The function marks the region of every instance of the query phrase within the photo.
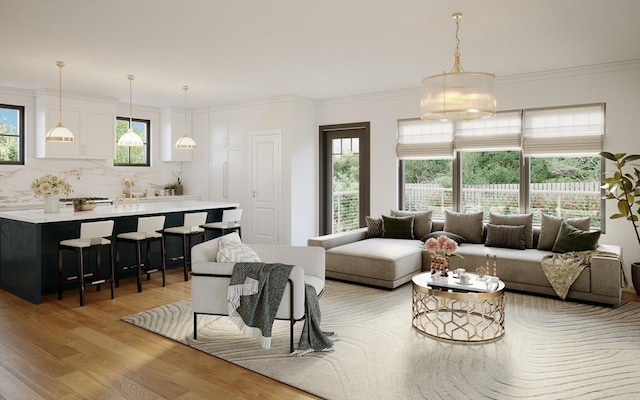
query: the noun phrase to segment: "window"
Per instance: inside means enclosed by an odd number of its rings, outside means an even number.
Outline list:
[[[484,219],[488,220],[490,212],[504,214],[518,214],[520,202],[520,151],[496,151],[466,152],[462,151],[460,155],[460,161],[462,173],[460,211],[465,212],[484,212]]]
[[[402,209],[409,211],[433,210],[433,217],[443,219],[445,214],[445,210],[453,211],[452,172],[452,159],[409,159],[404,161],[403,166],[402,178],[404,182],[402,197]]]
[[[534,223],[540,223],[541,213],[569,218],[584,217],[591,217],[591,226],[601,226],[601,198],[600,181],[603,166],[599,156],[572,156],[567,157],[531,157],[530,162],[530,181],[529,198],[530,210],[534,215]]]
[[[114,166],[150,166],[150,121],[141,119],[132,119],[133,123],[132,130],[140,136],[145,146],[136,147],[122,146],[118,146],[117,143],[121,136],[125,134],[129,128],[130,118],[118,117],[116,121],[116,152],[114,162]]]
[[[590,217],[592,226],[603,227],[600,181],[603,165],[598,154],[602,149],[604,138],[605,104],[500,112],[493,118],[452,123],[414,120],[402,120],[398,122],[398,138],[397,153],[400,160],[400,204],[407,210],[433,210],[435,218],[442,218],[446,209],[467,212],[483,211],[486,221],[490,212],[503,214],[534,213],[534,222],[540,223],[541,213],[567,217]],[[451,147],[450,160],[445,161],[447,145]],[[449,170],[436,167],[449,164]]]
[[[7,164],[24,165],[24,106],[0,105],[0,164]]]

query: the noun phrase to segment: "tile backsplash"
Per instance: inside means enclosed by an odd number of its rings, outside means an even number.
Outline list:
[[[62,197],[102,197],[113,198],[122,196],[123,181],[126,177],[134,182],[133,193],[143,193],[146,189],[149,196],[154,196],[154,192],[158,189],[162,189],[166,184],[175,183],[182,173],[181,163],[172,163],[158,162],[152,167],[114,167],[111,160],[69,160],[31,159],[29,165],[21,166],[0,166],[0,209],[29,208],[43,208],[43,198],[35,197],[30,188],[31,182],[35,179],[47,174],[54,174],[67,180],[73,188],[73,192]]]

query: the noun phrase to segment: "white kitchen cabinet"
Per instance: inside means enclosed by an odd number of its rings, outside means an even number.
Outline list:
[[[116,107],[118,101],[114,99],[83,95],[63,97],[62,112],[62,124],[74,133],[75,141],[63,143],[57,142],[46,142],[46,135],[60,120],[60,103],[59,92],[46,89],[36,91],[36,113],[35,128],[36,134],[35,153],[38,158],[96,159],[112,159],[114,155]]]
[[[248,192],[246,174],[246,169],[243,157],[244,150],[240,148],[213,148],[210,153],[211,167],[211,178],[210,195],[212,200],[217,201],[233,201],[240,202]]]
[[[211,179],[210,188],[210,199],[218,201],[240,201],[247,197],[248,190],[247,167],[247,162],[244,156],[245,149],[243,145],[244,137],[244,130],[241,120],[222,120],[220,121],[212,121],[210,125],[210,175]]]
[[[211,138],[210,142],[212,147],[244,147],[244,134],[243,125],[241,120],[225,120],[221,121],[213,121],[211,124]]]
[[[193,155],[193,151],[188,149],[175,149],[175,143],[186,131],[189,137],[194,137],[190,129],[192,124],[191,117],[191,113],[187,111],[186,126],[185,123],[185,110],[182,108],[163,108],[160,114],[160,123],[161,127],[160,132],[160,144],[161,150],[160,157],[161,161],[170,162],[174,161],[179,162],[188,161],[192,161]]]

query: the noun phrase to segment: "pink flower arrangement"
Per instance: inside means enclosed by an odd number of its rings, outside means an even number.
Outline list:
[[[424,247],[426,251],[437,256],[444,257],[448,257],[455,254],[458,248],[457,242],[441,234],[437,239],[433,238],[429,238],[425,243]]]

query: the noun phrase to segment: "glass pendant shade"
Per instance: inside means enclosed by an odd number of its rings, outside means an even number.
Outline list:
[[[477,72],[450,72],[424,78],[421,83],[420,118],[424,120],[447,120],[452,121],[469,120],[489,117],[495,115],[496,111],[495,84],[495,76],[489,73]]]
[[[185,95],[185,99],[184,103],[185,105],[184,110],[185,114],[184,115],[185,133],[176,141],[175,146],[176,149],[181,149],[186,150],[193,149],[197,147],[196,143],[193,139],[189,137],[187,133],[188,129],[187,118],[187,94],[188,86],[184,85],[183,88]]]
[[[59,121],[56,126],[47,132],[45,139],[45,141],[50,142],[74,142],[75,138],[72,132],[67,128],[63,126],[62,121],[62,69],[65,65],[65,63],[61,61],[57,61],[56,64],[59,69]]]
[[[143,146],[144,144],[142,140],[139,135],[130,128],[129,128],[127,132],[118,140],[118,145],[121,146]]]
[[[142,138],[136,133],[132,129],[133,124],[132,117],[132,82],[135,76],[131,75],[126,76],[130,82],[130,119],[129,128],[127,132],[118,140],[118,146],[139,147],[144,145]]]
[[[176,141],[175,146],[178,149],[193,149],[197,147],[197,146],[194,140],[185,134],[182,136]]]
[[[72,132],[67,128],[62,125],[62,122],[59,122],[57,126],[50,130],[48,132],[46,136],[46,141],[51,142],[74,142],[75,138]]]
[[[420,109],[420,118],[424,120],[434,120],[455,121],[479,119],[494,116],[496,112],[495,81],[495,75],[491,73],[479,72],[465,72],[460,62],[459,39],[459,25],[462,13],[455,13],[451,16],[456,22],[456,50],[454,56],[454,64],[451,72],[430,76],[421,80]]]

